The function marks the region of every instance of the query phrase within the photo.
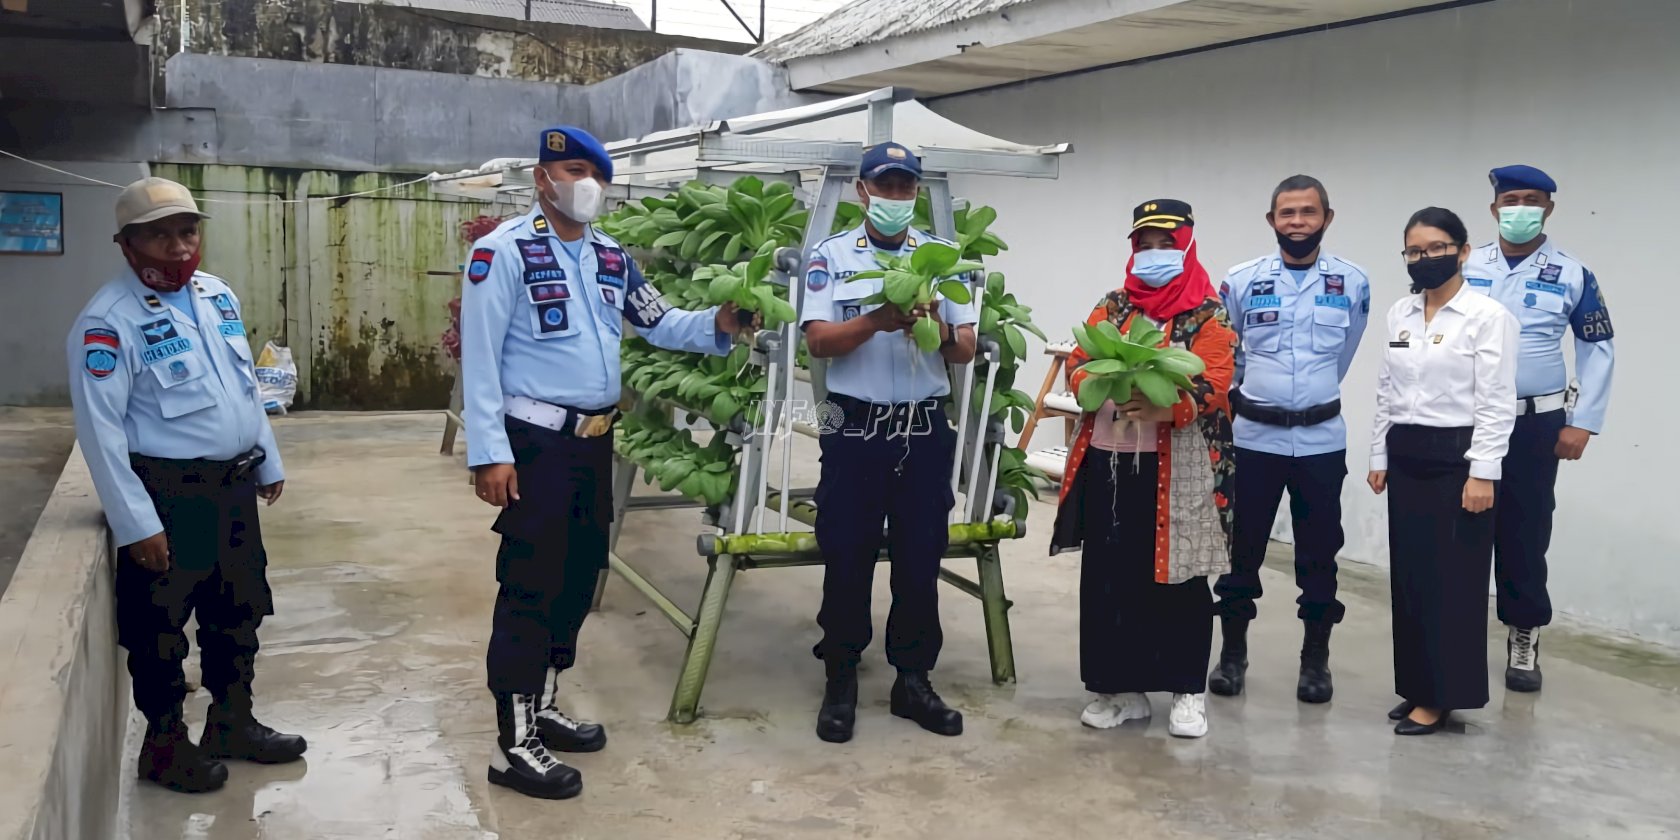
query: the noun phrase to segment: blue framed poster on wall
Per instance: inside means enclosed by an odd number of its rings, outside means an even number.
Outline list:
[[[64,254],[62,193],[0,191],[0,254],[15,255],[59,255]]]

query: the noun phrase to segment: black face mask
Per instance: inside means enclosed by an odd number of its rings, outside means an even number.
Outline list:
[[[1319,248],[1325,233],[1325,229],[1321,228],[1303,240],[1296,240],[1281,232],[1276,232],[1277,241],[1283,253],[1292,260],[1302,261]]]
[[[1407,266],[1408,273],[1416,288],[1426,290],[1439,288],[1458,274],[1460,269],[1457,252],[1438,257],[1422,259]]]

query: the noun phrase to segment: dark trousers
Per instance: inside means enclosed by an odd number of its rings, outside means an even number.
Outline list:
[[[955,501],[949,484],[956,438],[942,409],[936,403],[872,404],[834,393],[828,398],[844,413],[841,428],[820,436],[821,474],[815,500],[817,507],[815,533],[825,561],[822,605],[817,620],[824,634],[814,651],[820,659],[855,663],[869,644],[873,634],[871,607],[873,576],[886,525],[885,541],[890,555],[893,602],[886,628],[888,661],[899,670],[928,671],[936,665],[943,639],[938,610],[938,570],[948,543],[948,515]]]
[[[1525,628],[1542,627],[1551,622],[1552,610],[1548,593],[1546,555],[1551,536],[1559,460],[1555,453],[1558,436],[1565,424],[1566,412],[1560,409],[1550,412],[1518,416],[1510,438],[1508,454],[1504,460],[1497,509],[1494,573],[1498,617],[1502,623]]]
[[[115,587],[118,641],[128,652],[127,664],[136,705],[149,721],[178,711],[187,691],[182,663],[190,651],[184,628],[196,612],[203,682],[217,700],[249,701],[260,623],[274,611],[257,511],[256,485],[249,475],[231,478],[231,466],[223,462],[166,460],[135,457],[132,464],[159,513],[171,554],[171,568],[159,574],[139,566],[126,546],[118,551]]]
[[[1261,570],[1269,544],[1272,527],[1284,492],[1288,490],[1293,527],[1296,582],[1299,588],[1298,617],[1304,621],[1340,623],[1346,608],[1337,598],[1337,554],[1344,545],[1340,493],[1347,471],[1345,450],[1317,455],[1294,457],[1238,448],[1234,507],[1232,572],[1219,577],[1213,590],[1219,599],[1218,612],[1224,618],[1251,620],[1257,616],[1256,602],[1262,595]]]
[[[1085,688],[1095,693],[1167,692],[1197,694],[1205,692],[1213,629],[1213,608],[1206,576],[1175,584],[1155,582],[1154,533],[1157,509],[1158,454],[1135,456],[1090,448],[1079,470],[1084,527],[1080,589],[1080,665]]]
[[[495,567],[500,588],[494,607],[492,632],[487,652],[488,687],[493,694],[541,695],[550,666],[564,671],[575,663],[578,635],[589,610],[599,572],[607,566],[608,530],[612,515],[610,482],[612,437],[579,438],[509,418],[507,426],[521,497],[500,514],[493,529],[503,536]]]
[[[1471,430],[1396,425],[1388,434],[1389,471],[1387,480],[1395,690],[1398,695],[1422,707],[1469,710],[1485,706],[1489,698],[1486,650],[1487,584],[1492,558],[1496,510],[1472,515],[1462,508],[1462,492],[1469,475],[1464,455],[1470,444]]]

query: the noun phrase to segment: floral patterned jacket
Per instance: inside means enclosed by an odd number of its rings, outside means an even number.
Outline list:
[[[1186,348],[1203,359],[1207,370],[1192,379],[1195,388],[1174,409],[1172,422],[1158,425],[1158,513],[1155,540],[1155,582],[1169,584],[1229,572],[1234,476],[1233,440],[1228,392],[1233,375],[1234,353],[1238,339],[1219,300],[1211,296],[1198,307],[1173,318],[1167,341]],[[1080,420],[1079,431],[1069,454],[1060,491],[1058,515],[1051,543],[1050,554],[1080,548],[1085,530],[1076,476],[1089,448],[1096,415],[1088,413]],[[1136,311],[1123,288],[1107,294],[1086,320],[1089,326],[1109,320],[1124,333]],[[1077,393],[1087,374],[1077,369],[1090,359],[1077,348],[1069,358],[1072,386]]]

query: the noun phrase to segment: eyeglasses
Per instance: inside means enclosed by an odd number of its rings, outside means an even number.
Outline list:
[[[1462,246],[1457,243],[1442,242],[1429,245],[1427,249],[1409,248],[1400,253],[1407,264],[1415,264],[1425,257],[1432,258],[1439,258],[1457,253]]]

